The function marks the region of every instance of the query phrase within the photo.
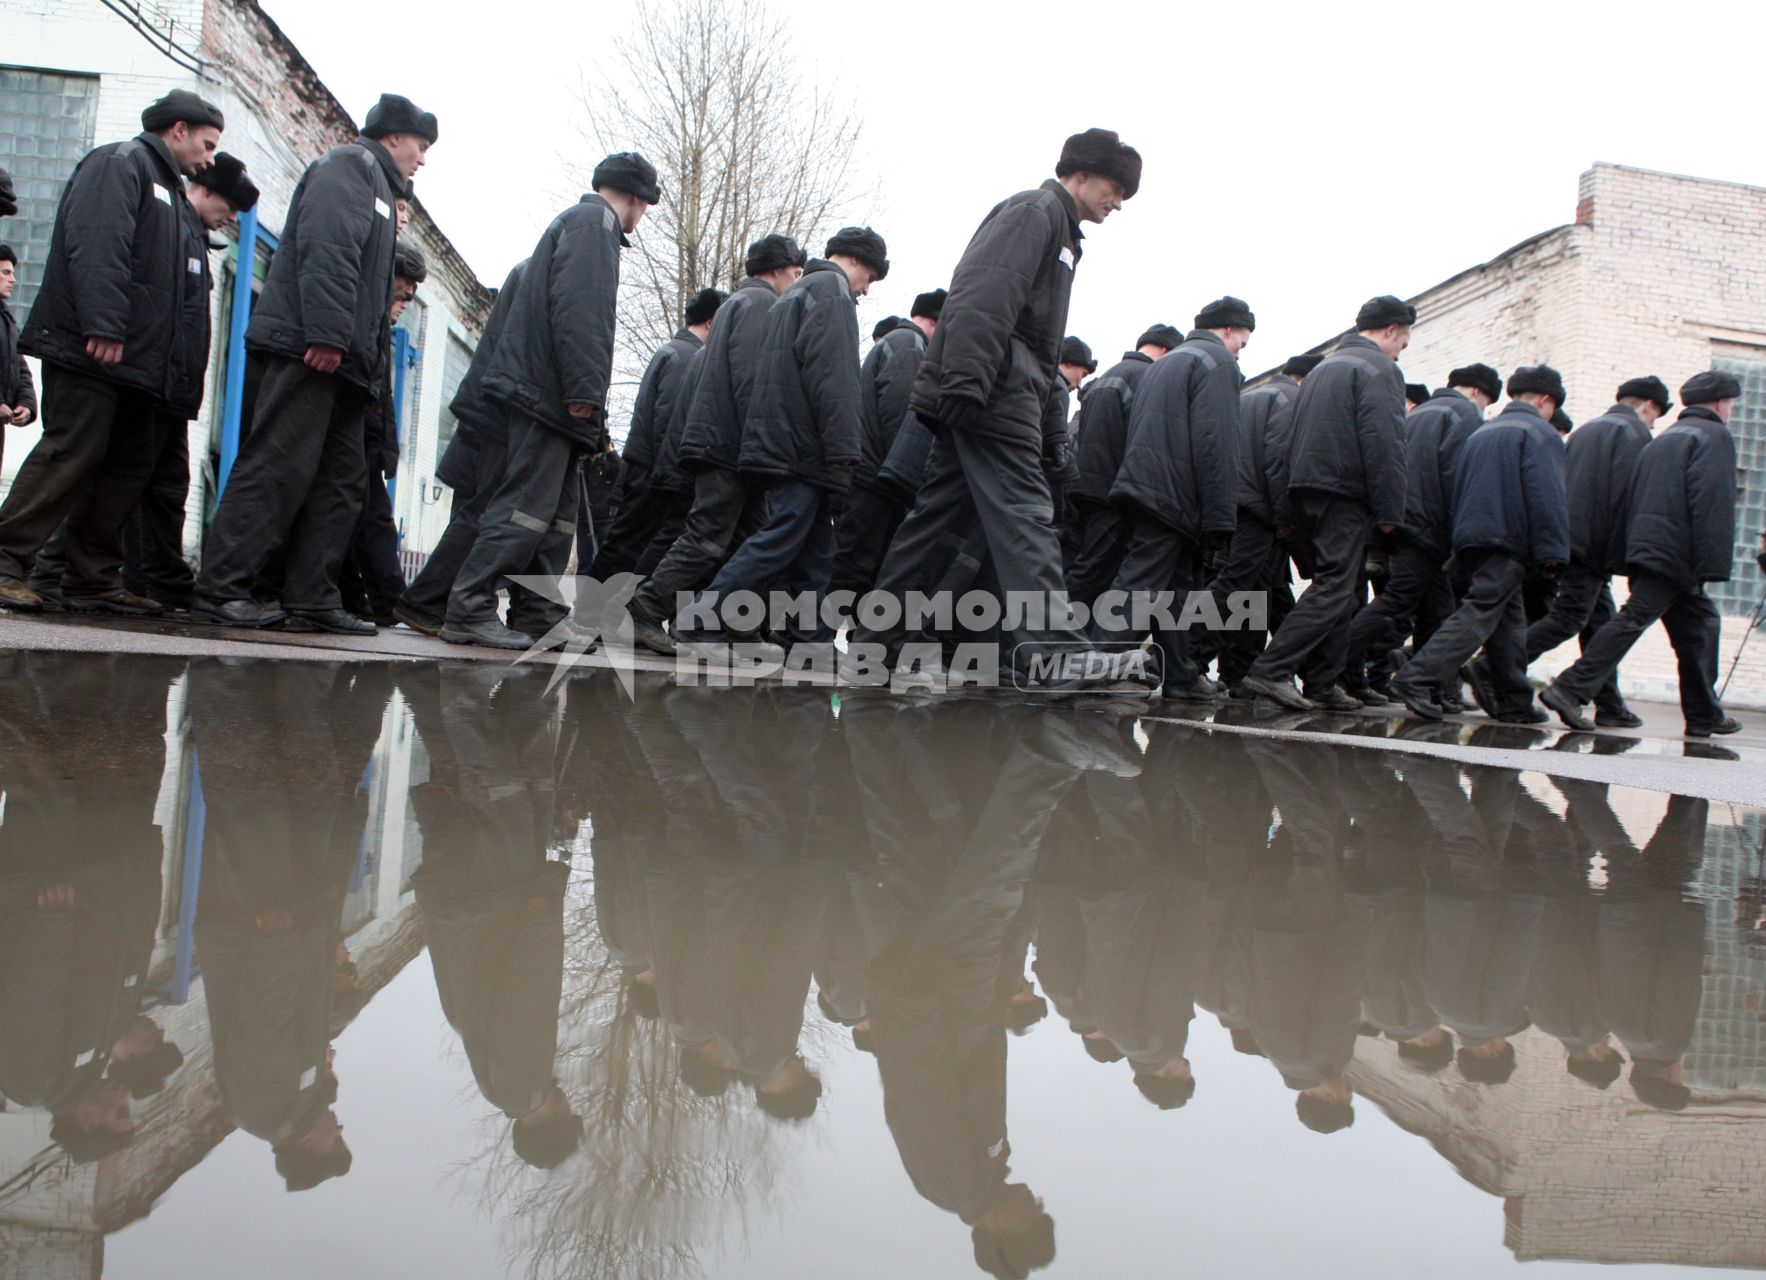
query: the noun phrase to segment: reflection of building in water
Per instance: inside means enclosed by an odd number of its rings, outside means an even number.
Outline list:
[[[1401,1060],[1393,1042],[1362,1038],[1350,1073],[1358,1092],[1377,1103],[1401,1126],[1424,1137],[1472,1183],[1504,1201],[1505,1243],[1518,1258],[1766,1267],[1766,1224],[1758,1212],[1766,1191],[1766,949],[1744,906],[1759,915],[1758,875],[1766,815],[1750,811],[1734,824],[1719,806],[1712,811],[1704,860],[1689,889],[1707,908],[1701,1005],[1685,1065],[1693,1102],[1684,1112],[1663,1111],[1644,1105],[1622,1079],[1603,1091],[1567,1072],[1562,1044],[1535,1027],[1513,1038],[1519,1063],[1511,1081],[1495,1087],[1472,1084],[1453,1070],[1427,1075]],[[1662,796],[1614,792],[1615,808],[1641,845],[1661,818]]]
[[[201,761],[190,740],[187,675],[173,684],[167,707],[166,764],[153,820],[164,834],[164,855],[158,932],[145,978],[150,993],[142,1005],[186,1058],[162,1091],[134,1103],[135,1137],[124,1149],[91,1163],[73,1164],[49,1136],[51,1117],[40,1108],[0,1110],[0,1276],[97,1277],[103,1272],[104,1236],[147,1213],[159,1197],[232,1131],[216,1081],[208,1005],[192,939],[198,885],[207,838]],[[416,760],[403,706],[396,698],[385,710],[379,736],[361,783],[367,811],[345,897],[342,935],[355,967],[358,998],[366,1001],[419,953],[422,941],[408,882],[420,855],[420,843],[407,828],[405,786]]]

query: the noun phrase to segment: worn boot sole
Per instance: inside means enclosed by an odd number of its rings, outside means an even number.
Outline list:
[[[125,617],[158,617],[165,611],[156,604],[153,608],[130,605],[123,602],[103,597],[83,598],[69,595],[64,597],[64,605],[70,612],[88,614],[106,614]]]

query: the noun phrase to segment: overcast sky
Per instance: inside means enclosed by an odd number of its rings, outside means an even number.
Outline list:
[[[867,219],[888,239],[893,273],[860,308],[861,330],[946,279],[975,225],[996,200],[1050,176],[1064,136],[1092,125],[1117,129],[1146,159],[1141,193],[1088,237],[1068,324],[1107,363],[1152,321],[1188,326],[1201,304],[1228,291],[1248,300],[1260,320],[1243,365],[1254,373],[1345,328],[1366,296],[1414,293],[1575,216],[1578,175],[1596,159],[1766,186],[1766,156],[1758,144],[1758,61],[1766,8],[1756,3],[1487,3],[1472,5],[963,3],[845,6],[778,0],[806,73],[852,96],[864,117],[863,168],[881,192]],[[525,255],[560,203],[560,156],[583,150],[573,126],[577,88],[624,25],[618,6],[524,0],[407,6],[324,0],[261,0],[358,121],[382,88],[405,93],[440,116],[441,140],[417,182],[424,204],[487,284]]]

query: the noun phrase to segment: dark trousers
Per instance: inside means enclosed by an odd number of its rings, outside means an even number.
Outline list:
[[[976,533],[1003,594],[1028,592],[1047,600],[1065,592],[1059,535],[1053,526],[1049,481],[1041,462],[1040,443],[1029,436],[1020,439],[966,430],[947,430],[938,434],[929,457],[925,482],[890,546],[876,588],[904,600],[909,591],[935,591]],[[1051,621],[1047,627],[1019,632],[1015,641],[1086,646],[1085,635],[1077,629],[1057,626]],[[887,630],[873,631],[861,625],[853,633],[855,642],[881,644],[892,661],[908,635],[904,621]]]
[[[272,357],[265,364],[250,435],[244,439],[210,531],[196,595],[215,604],[251,598],[253,582],[279,548],[287,547],[282,602],[288,609],[315,612],[341,608],[338,572],[354,535],[366,491],[365,426],[368,393],[337,376],[318,373],[294,358]]]
[[[794,626],[792,639],[826,643],[833,640],[835,631],[820,620],[820,603],[827,590],[834,563],[835,537],[830,494],[797,479],[777,481],[766,489],[766,522],[737,548],[716,575],[709,589],[721,600],[736,591],[766,592],[774,588],[794,594],[812,592],[816,602],[816,619],[807,631]]]
[[[500,473],[493,476],[484,469],[496,462],[496,449],[480,447],[483,511],[474,541],[462,562],[446,606],[446,621],[462,625],[495,620],[499,593],[510,575],[563,576],[568,566],[582,493],[577,446],[535,419],[518,413],[510,418]],[[548,629],[564,616],[564,609],[539,597],[512,592],[510,626],[531,633],[543,622]]]
[[[195,577],[183,554],[183,530],[189,478],[187,434],[183,429],[171,430],[134,512],[125,520],[121,532],[122,563],[121,584],[128,590],[173,608],[188,608],[192,600]],[[69,525],[65,522],[37,553],[27,582],[32,589],[49,596],[60,595],[67,565]]]
[[[489,496],[481,470],[487,450],[493,455],[493,464],[499,476],[505,445],[500,433],[496,438],[482,442],[473,454],[475,472],[472,485],[455,486],[452,498],[449,523],[419,572],[401,595],[399,603],[406,610],[438,624],[445,619],[447,602],[461,566],[476,540],[485,500]]]
[[[1260,591],[1267,593],[1266,630],[1248,628],[1192,638],[1199,664],[1216,657],[1220,679],[1230,686],[1243,679],[1265,647],[1267,636],[1281,626],[1294,605],[1286,548],[1276,536],[1273,527],[1241,510],[1232,538],[1210,586],[1222,617],[1228,616],[1228,598],[1233,592]]]
[[[156,600],[169,607],[187,608],[194,597],[195,575],[183,551],[183,536],[190,481],[188,435],[182,422],[168,436],[132,517],[124,523],[122,534],[123,580],[128,590]]]
[[[694,496],[681,531],[636,594],[631,605],[633,613],[657,624],[673,619],[677,611],[677,596],[707,587],[735,546],[759,529],[765,518],[765,494],[746,477],[724,468],[707,466],[696,473]]]
[[[1580,702],[1589,702],[1616,673],[1621,662],[1642,633],[1657,620],[1662,621],[1677,659],[1681,704],[1687,728],[1708,731],[1725,717],[1716,689],[1721,618],[1714,604],[1701,588],[1684,588],[1656,575],[1642,574],[1630,578],[1631,594],[1612,620],[1600,629],[1584,649],[1582,656],[1553,683]]]
[[[1461,558],[1471,577],[1458,607],[1396,677],[1412,688],[1436,689],[1456,687],[1459,669],[1483,647],[1497,699],[1497,712],[1506,715],[1531,707],[1533,695],[1525,673],[1526,624],[1524,598],[1527,566],[1504,552],[1473,552]]]
[[[1560,575],[1547,614],[1529,625],[1526,647],[1526,659],[1529,664],[1574,636],[1579,637],[1581,651],[1586,652],[1593,637],[1616,613],[1608,576],[1573,560]],[[1616,670],[1593,698],[1598,710],[1604,713],[1621,713],[1628,709],[1620,692]]]
[[[1295,493],[1298,535],[1305,541],[1313,572],[1310,584],[1247,674],[1282,682],[1301,672],[1307,687],[1322,690],[1341,679],[1347,650],[1347,625],[1355,600],[1369,535],[1369,510],[1360,502],[1312,490]]]
[[[38,552],[64,522],[68,524],[65,590],[77,596],[99,595],[122,587],[122,526],[135,509],[166,440],[184,424],[143,393],[45,363],[42,402],[42,438],[23,463],[0,510],[0,580],[25,581]]]
[[[399,558],[399,536],[384,476],[376,471],[369,475],[364,506],[342,572],[341,592],[348,610],[378,621],[386,621],[407,586]]]
[[[833,591],[849,591],[861,598],[875,583],[890,544],[906,513],[906,508],[897,500],[873,489],[855,486],[849,493],[846,505],[835,525],[835,554],[830,586]]]
[[[1368,663],[1384,664],[1391,649],[1399,647],[1414,630],[1418,647],[1424,647],[1455,608],[1454,593],[1445,566],[1445,558],[1404,537],[1388,555],[1388,575],[1382,588],[1372,601],[1356,612],[1349,629],[1345,662],[1345,684],[1352,690],[1366,685]]]
[[[590,566],[582,572],[603,582],[618,573],[633,571],[643,554],[657,534],[668,511],[668,495],[652,491],[648,483],[650,468],[628,463],[621,482],[622,486],[618,512],[605,537],[600,539],[591,560],[583,560],[579,544],[579,563]]]
[[[1131,520],[1125,550],[1112,590],[1125,596],[1123,607],[1125,620],[1132,619],[1136,606],[1150,608],[1155,598],[1164,592],[1172,595],[1168,608],[1175,619],[1181,614],[1190,591],[1201,584],[1203,574],[1201,549],[1198,544],[1159,521],[1138,514]],[[1153,628],[1152,635],[1163,656],[1163,685],[1168,688],[1186,688],[1195,684],[1199,675],[1187,628]],[[1118,641],[1134,642],[1142,638],[1130,622],[1126,628],[1108,632],[1100,622],[1094,626],[1094,634]]]
[[[1112,507],[1083,505],[1069,512],[1074,532],[1070,542],[1072,553],[1066,569],[1066,583],[1071,599],[1091,607],[1100,595],[1115,583],[1127,549],[1130,527],[1120,511]]]
[[[662,513],[655,533],[632,567],[632,572],[641,577],[650,576],[684,530],[693,502],[693,494],[689,492],[668,491],[661,495]]]

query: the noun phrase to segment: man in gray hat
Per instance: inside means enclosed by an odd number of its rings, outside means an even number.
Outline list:
[[[142,132],[128,141],[101,145],[80,161],[62,194],[37,299],[21,333],[20,349],[44,361],[43,437],[21,468],[0,511],[0,606],[34,612],[44,600],[23,581],[38,551],[65,519],[70,521],[66,599],[74,608],[132,615],[156,614],[160,605],[114,585],[122,525],[133,510],[168,436],[184,424],[176,406],[184,382],[182,339],[198,293],[206,327],[206,262],[187,253],[187,235],[196,222],[181,180],[210,162],[225,122],[218,108],[186,90],[175,90],[142,111]]]
[[[390,353],[387,334],[393,291],[397,200],[439,136],[436,118],[399,95],[385,94],[369,113],[359,138],[313,161],[296,187],[264,287],[247,329],[245,344],[265,361],[252,421],[216,512],[191,614],[199,621],[258,628],[289,618],[289,629],[372,636],[377,626],[344,610],[337,580],[366,496],[365,419]],[[252,599],[252,585],[272,555],[286,544],[287,564],[280,607],[270,608]]]
[[[1539,695],[1567,726],[1584,731],[1594,728],[1582,709],[1605,685],[1644,630],[1660,619],[1678,660],[1681,703],[1688,737],[1736,733],[1742,725],[1726,714],[1716,693],[1721,616],[1703,587],[1730,578],[1735,541],[1736,449],[1728,424],[1742,389],[1737,377],[1714,369],[1695,375],[1679,388],[1683,410],[1674,425],[1649,442],[1641,451],[1631,489],[1624,559],[1632,591],[1617,615],[1592,638],[1580,658]]]

